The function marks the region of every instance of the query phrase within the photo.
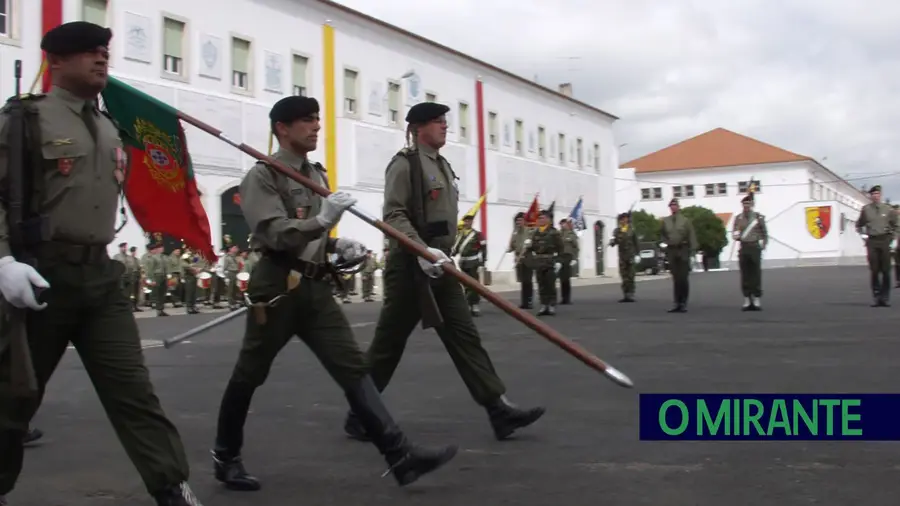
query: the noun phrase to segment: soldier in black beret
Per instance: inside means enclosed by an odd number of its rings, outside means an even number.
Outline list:
[[[112,35],[112,30],[89,22],[78,21],[61,25],[47,32],[42,39],[41,48],[47,55],[50,71],[55,85],[62,86],[70,92],[83,97],[93,99],[105,88],[108,76],[109,46]]]
[[[897,215],[891,205],[882,202],[882,189],[880,185],[875,185],[869,191],[872,202],[863,207],[856,224],[857,231],[866,243],[868,263],[870,270],[870,282],[874,301],[871,307],[888,307],[890,303],[890,296],[891,284],[890,280],[891,256],[891,244],[896,240],[900,226]]]
[[[687,312],[687,304],[689,296],[689,277],[693,256],[698,250],[698,244],[694,228],[690,219],[681,212],[678,198],[673,198],[669,204],[671,214],[663,219],[660,231],[660,247],[666,250],[666,254],[673,282],[674,294],[674,307],[668,312],[673,313],[682,313]]]
[[[563,253],[564,245],[559,230],[553,227],[552,213],[548,208],[539,212],[538,225],[532,232],[525,246],[531,255],[531,260],[534,267],[538,283],[538,288],[541,307],[537,315],[555,315],[557,302],[556,277],[556,260]]]
[[[271,128],[274,134],[277,123],[282,123],[286,125],[290,125],[297,121],[301,120],[308,122],[319,121],[319,117],[320,107],[318,102],[315,98],[299,96],[290,96],[280,100],[274,104],[269,115]],[[316,131],[311,133],[310,138],[317,138],[318,128]],[[312,145],[313,150],[316,145]]]

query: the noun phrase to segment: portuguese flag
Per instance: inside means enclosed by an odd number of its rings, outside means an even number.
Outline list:
[[[121,162],[128,165],[124,181],[125,196],[135,218],[144,231],[153,235],[161,233],[180,239],[190,248],[213,262],[216,258],[212,243],[209,221],[201,202],[186,142],[185,132],[174,108],[111,76],[101,96],[106,110],[118,124],[127,157]]]

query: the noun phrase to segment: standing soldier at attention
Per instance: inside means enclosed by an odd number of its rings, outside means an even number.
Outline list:
[[[559,272],[561,296],[561,304],[567,305],[571,303],[571,282],[573,265],[579,257],[579,238],[574,230],[572,221],[568,219],[564,219],[560,221],[560,232],[563,243],[563,250],[560,258],[561,266]]]
[[[379,268],[379,264],[372,250],[367,250],[367,257],[361,274],[362,280],[363,300],[366,302],[370,302],[374,300],[374,294],[375,274]]]
[[[874,300],[871,307],[889,307],[890,295],[891,244],[896,238],[898,231],[898,218],[891,205],[882,202],[881,186],[877,185],[872,187],[869,191],[872,202],[863,207],[856,224],[856,229],[866,243],[868,263],[870,270],[870,282]]]
[[[183,273],[184,297],[184,302],[187,314],[198,314],[199,312],[196,307],[198,286],[197,276],[203,269],[205,262],[201,256],[187,249],[180,258],[181,268]]]
[[[756,311],[761,310],[762,282],[762,253],[766,246],[768,239],[767,228],[764,216],[753,211],[754,199],[752,192],[742,199],[743,212],[736,217],[734,221],[732,235],[733,240],[740,243],[739,262],[741,277],[741,287],[744,299],[742,311]]]
[[[123,242],[118,245],[119,251],[113,258],[113,259],[122,263],[125,269],[121,279],[123,295],[130,299],[131,294],[133,291],[132,282],[134,278],[134,269],[140,267],[134,265],[127,251],[127,242]]]
[[[548,210],[544,210],[539,213],[538,225],[531,233],[530,237],[525,242],[526,249],[531,253],[531,262],[538,281],[538,288],[541,307],[537,315],[555,315],[557,298],[555,265],[564,248],[562,237],[559,231],[553,227],[551,214]]]
[[[463,219],[463,227],[459,232],[450,254],[451,258],[459,254],[460,270],[475,280],[479,282],[479,268],[485,265],[487,258],[487,244],[482,234],[472,227],[474,215],[465,215]],[[480,295],[469,287],[465,287],[466,297],[472,316],[480,316],[480,309],[478,305],[480,301]]]
[[[530,231],[525,222],[525,213],[519,212],[515,217],[515,225],[510,240],[507,252],[512,252],[514,255],[514,262],[517,281],[520,283],[520,309],[531,309],[533,296],[533,279],[534,275],[527,257],[527,252],[525,246],[525,242],[528,238]]]
[[[240,271],[240,265],[238,255],[239,251],[237,245],[231,245],[228,250],[224,258],[223,268],[225,277],[224,281],[227,285],[227,300],[228,308],[232,311],[239,309],[241,305],[240,303],[237,276]]]
[[[448,255],[455,241],[459,213],[456,177],[448,162],[438,151],[446,142],[447,121],[445,115],[449,107],[431,102],[422,102],[409,109],[407,116],[407,146],[391,160],[386,170],[383,212],[383,220],[440,259],[438,266],[407,251],[392,238],[383,273],[383,306],[367,356],[372,375],[379,392],[387,387],[398,365],[411,333],[420,321],[424,328],[435,328],[472,398],[486,410],[496,438],[505,439],[516,430],[532,424],[544,414],[544,408],[521,410],[508,403],[505,396],[506,389],[483,346],[460,283],[456,278],[443,275],[441,263],[450,261]],[[357,417],[361,414],[350,412],[344,430],[353,438],[366,439],[365,431]]]
[[[693,255],[697,251],[698,247],[695,231],[691,221],[681,213],[678,199],[674,198],[669,203],[671,215],[663,218],[660,234],[660,247],[665,249],[673,282],[674,300],[675,306],[667,312],[674,313],[687,313],[687,304],[689,296],[689,277]]]
[[[613,233],[613,237],[610,242],[611,247],[618,247],[619,273],[622,281],[621,285],[624,297],[618,301],[621,303],[635,302],[636,282],[635,284],[636,264],[639,260],[639,249],[638,237],[631,224],[631,213],[619,213],[618,218],[618,226]]]
[[[120,288],[124,265],[109,258],[106,246],[113,241],[125,158],[116,124],[97,108],[97,95],[107,86],[110,30],[88,22],[71,22],[48,31],[41,42],[54,83],[48,94],[21,98],[27,112],[23,123],[11,123],[7,106],[0,115],[0,178],[6,196],[15,170],[19,175],[42,171],[23,206],[22,242],[7,223],[9,210],[6,198],[0,201],[0,291],[6,304],[25,311],[25,323],[38,389],[30,398],[15,397],[11,391],[8,353],[0,358],[0,483],[0,504],[6,504],[5,496],[14,488],[23,464],[22,441],[32,417],[40,405],[46,385],[70,343],[76,349],[123,447],[158,506],[200,506],[187,484],[189,468],[179,434],[162,409],[149,378],[131,305]],[[28,166],[12,166],[10,141],[21,127],[40,136],[27,135],[22,155]],[[38,303],[33,289],[46,289]]]
[[[265,382],[273,362],[283,347],[295,335],[304,341],[342,390],[352,409],[384,458],[399,485],[406,485],[448,462],[456,453],[456,447],[428,450],[414,446],[393,420],[366,369],[365,356],[358,346],[348,321],[332,295],[332,288],[326,279],[336,273],[327,259],[330,254],[337,254],[348,262],[364,255],[364,246],[353,239],[329,239],[329,232],[356,200],[345,192],[335,192],[325,199],[263,163],[257,163],[245,176],[240,187],[241,207],[253,237],[253,245],[263,252],[246,292],[254,305],[248,314],[242,349],[221,403],[214,452],[215,477],[229,488],[239,490],[259,490],[260,483],[246,472],[240,457],[244,438],[244,427],[253,394]],[[270,111],[271,129],[281,148],[272,157],[327,188],[327,175],[322,165],[309,161],[308,153],[315,150],[320,126],[318,101],[309,97],[293,96],[279,100]]]
[[[152,242],[147,245],[148,253],[143,260],[145,260],[144,267],[145,277],[152,282],[152,286],[151,297],[158,316],[170,316],[164,310],[168,292],[167,281],[167,270],[169,266],[169,258],[163,254],[163,244],[160,242]]]

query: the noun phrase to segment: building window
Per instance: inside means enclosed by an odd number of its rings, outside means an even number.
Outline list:
[[[560,133],[558,136],[558,156],[560,164],[564,164],[566,160],[565,161],[566,155],[566,151],[565,134]]]
[[[460,142],[468,141],[469,114],[468,103],[460,102],[458,106],[458,118],[457,120],[459,124],[459,138]]]
[[[694,189],[694,185],[686,185],[682,186],[673,186],[673,197],[678,198],[692,198],[695,196]]]
[[[713,184],[705,184],[705,196],[722,196],[727,195],[727,183],[717,183]]]
[[[358,103],[357,98],[357,92],[358,72],[348,69],[344,69],[344,111],[346,114],[353,115],[357,114],[357,107]]]
[[[576,155],[577,165],[580,169],[584,166],[583,151],[583,141],[580,137],[576,141]]]
[[[105,27],[108,22],[108,0],[83,0],[82,7],[82,20]],[[5,4],[4,7],[8,5],[10,1],[7,0],[0,2],[0,4]]]
[[[521,156],[523,153],[523,146],[524,128],[522,120],[515,120],[515,153]]]
[[[496,149],[498,145],[498,134],[497,113],[493,112],[489,112],[488,115],[489,144],[492,148]]]
[[[8,38],[12,38],[12,16],[13,14],[11,6],[12,0],[0,0],[0,37]]]
[[[641,199],[646,201],[651,200],[662,200],[662,187],[655,187],[653,188],[645,188],[641,189]]]
[[[392,125],[398,125],[400,121],[401,97],[401,86],[398,82],[388,81],[388,122]]]
[[[742,181],[738,183],[738,193],[743,194],[747,193],[752,183],[753,189],[754,187],[754,192],[761,192],[761,186],[759,181],[754,180],[752,181]]]
[[[163,52],[163,67],[164,75],[173,76],[185,77],[184,64],[184,59],[185,23],[168,17],[164,17]]]
[[[600,158],[600,147],[599,143],[595,143],[593,149],[593,165],[598,175],[601,171]]]
[[[294,54],[292,60],[292,94],[296,96],[308,96],[308,58],[302,55]]]
[[[538,155],[541,159],[545,159],[546,155],[546,132],[544,127],[540,126],[538,128]]]
[[[425,98],[427,103],[428,102],[437,102],[437,95],[433,93],[430,93],[426,92]]]
[[[232,87],[238,90],[246,91],[250,91],[251,43],[247,40],[235,37],[232,37]]]

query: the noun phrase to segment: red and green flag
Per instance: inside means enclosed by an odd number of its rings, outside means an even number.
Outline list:
[[[208,217],[202,205],[186,141],[185,131],[176,110],[172,107],[113,77],[109,77],[108,85],[101,95],[105,108],[118,124],[127,155],[128,171],[124,181],[125,196],[135,218],[144,231],[153,235],[164,234],[181,239],[188,247],[210,260],[217,259],[213,247]]]

